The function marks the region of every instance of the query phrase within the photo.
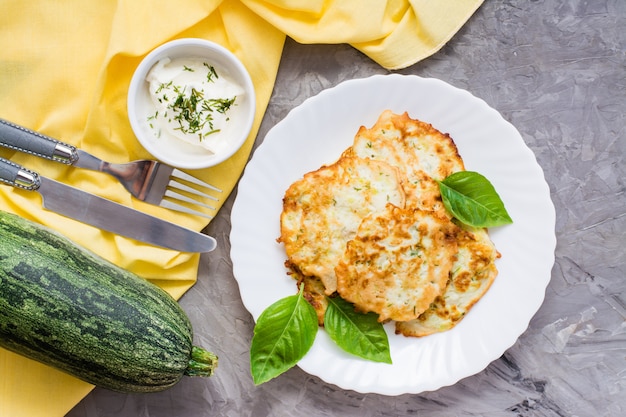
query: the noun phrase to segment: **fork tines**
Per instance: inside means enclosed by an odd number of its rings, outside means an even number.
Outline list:
[[[162,207],[191,214],[209,218],[213,218],[212,215],[195,210],[170,200],[166,200],[165,197],[189,203],[196,206],[200,206],[215,211],[216,207],[211,206],[196,199],[180,193],[177,191],[182,191],[206,199],[214,201],[219,201],[219,199],[209,194],[204,193],[177,180],[182,180],[216,192],[221,193],[222,190],[182,171],[175,169],[170,173],[170,180],[168,183],[168,188],[165,192],[164,196],[159,205]]]

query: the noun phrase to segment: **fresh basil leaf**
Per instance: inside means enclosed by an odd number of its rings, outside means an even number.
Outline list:
[[[454,217],[463,223],[475,227],[493,227],[508,224],[513,222],[505,208],[503,203],[495,189],[488,179],[476,172],[468,171],[461,171],[450,175],[438,183],[445,207]]]
[[[258,385],[270,380],[292,368],[309,350],[313,344],[318,328],[318,324],[316,312],[303,296],[303,286],[298,294],[286,297],[274,303],[263,312],[256,323],[252,340],[250,353],[251,359],[251,371],[254,383]]]
[[[353,305],[338,297],[327,297],[328,305],[324,319],[324,326],[331,339],[340,347],[347,352],[365,359],[377,362],[392,363],[390,353],[388,338],[382,324],[378,322],[378,316],[374,313],[363,314],[356,312]]]

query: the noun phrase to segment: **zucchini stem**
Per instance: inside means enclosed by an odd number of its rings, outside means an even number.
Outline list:
[[[184,373],[186,376],[192,376],[209,377],[213,375],[218,365],[218,357],[214,354],[200,347],[194,346],[192,347],[191,356],[188,366]]]

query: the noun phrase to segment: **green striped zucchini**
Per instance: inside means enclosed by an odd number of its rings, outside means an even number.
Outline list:
[[[10,213],[0,211],[0,346],[14,352],[59,369],[94,385],[121,392],[151,392],[163,390],[175,384],[185,375],[211,376],[217,364],[217,356],[192,344],[192,329],[189,319],[174,299],[159,287],[97,256],[50,229]]]

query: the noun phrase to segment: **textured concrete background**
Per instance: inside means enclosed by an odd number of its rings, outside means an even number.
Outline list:
[[[209,380],[187,379],[163,394],[125,395],[97,389],[71,411],[67,417],[348,416],[622,416],[626,415],[626,168],[626,2],[622,0],[525,0],[487,1],[443,50],[424,61],[399,72],[442,79],[483,99],[515,125],[543,168],[556,209],[556,261],[544,303],[518,342],[482,372],[434,392],[390,397],[341,390],[295,368],[279,378],[255,388],[249,374],[249,347],[254,323],[241,302],[229,259],[230,210],[234,194],[207,231],[219,239],[219,250],[203,257],[198,284],[180,301],[194,324],[198,343],[217,349],[222,355],[218,374]],[[257,141],[261,143],[267,131],[303,100],[345,80],[387,72],[349,46],[300,45],[288,40],[274,93]]]

